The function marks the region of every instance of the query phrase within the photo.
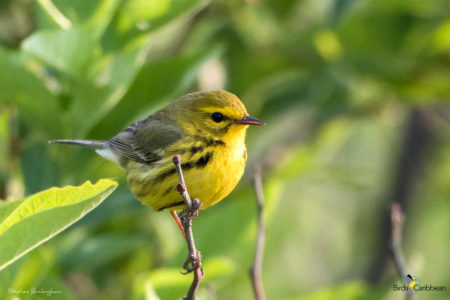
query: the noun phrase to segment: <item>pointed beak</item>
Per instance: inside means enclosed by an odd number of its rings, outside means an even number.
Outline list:
[[[237,120],[234,122],[235,124],[246,125],[266,125],[266,123],[262,121],[247,115],[241,119]]]

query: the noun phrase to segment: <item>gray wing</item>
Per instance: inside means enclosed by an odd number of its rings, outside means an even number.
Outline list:
[[[132,124],[126,129],[108,141],[108,144],[112,151],[117,154],[122,158],[133,160],[140,163],[150,164],[161,159],[159,155],[161,151],[182,138],[183,134],[181,130],[176,126],[170,124],[166,124],[160,120],[156,119],[148,119],[143,121]]]

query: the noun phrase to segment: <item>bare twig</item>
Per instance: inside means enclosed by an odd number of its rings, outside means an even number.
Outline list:
[[[401,209],[401,205],[397,202],[393,202],[390,207],[391,223],[391,237],[389,247],[392,256],[398,273],[403,281],[409,273],[408,269],[405,262],[401,245],[402,241],[403,225],[404,227],[405,216]],[[408,294],[406,296],[406,300],[412,300],[412,295]]]
[[[252,282],[255,298],[257,300],[265,300],[265,296],[263,284],[262,279],[262,267],[264,251],[265,239],[265,229],[263,213],[264,211],[264,195],[261,176],[261,165],[257,164],[254,170],[254,186],[257,203],[258,210],[257,212],[258,228],[254,259],[253,265],[250,271],[250,275]]]
[[[196,250],[192,229],[192,220],[198,215],[198,211],[201,205],[200,200],[196,199],[191,200],[186,187],[182,171],[181,162],[181,157],[178,155],[174,155],[173,160],[179,180],[177,187],[178,191],[183,198],[186,205],[179,216],[184,231],[184,235],[188,246],[189,254],[183,266],[183,268],[187,271],[183,274],[194,273],[194,277],[187,295],[182,299],[190,300],[194,300],[197,291],[204,274],[203,270],[201,267],[201,256],[200,252]]]
[[[181,158],[178,154],[173,157],[173,162],[175,165],[175,167],[179,181],[177,188],[178,191],[183,198],[184,201],[187,208],[191,208],[192,206],[192,202],[187,190],[182,170],[181,163]]]
[[[402,209],[406,209],[413,197],[418,181],[425,170],[431,156],[428,153],[435,142],[435,138],[436,134],[431,125],[429,115],[423,108],[412,110],[409,114],[405,129],[403,144],[400,149],[397,169],[394,175],[392,189],[388,197],[390,203],[397,202],[400,204]],[[391,261],[391,255],[389,247],[391,236],[391,223],[389,214],[384,214],[376,228],[380,228],[377,247],[376,256],[373,260],[372,266],[368,270],[367,279],[370,283],[379,284],[386,272],[387,268]]]
[[[397,270],[401,278],[403,278],[409,273],[407,270],[404,259],[401,246],[403,226],[405,217],[398,202],[392,203],[390,208],[391,218],[391,231],[390,250]]]

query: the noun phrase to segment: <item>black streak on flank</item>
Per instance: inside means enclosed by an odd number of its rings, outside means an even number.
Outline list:
[[[199,136],[196,136],[197,139],[202,141],[205,142],[206,147],[213,146],[224,146],[226,145],[224,141],[220,140],[216,140]]]
[[[174,169],[169,169],[169,170],[162,173],[155,178],[155,182],[161,181],[170,176],[171,175],[176,173],[176,170]]]
[[[204,155],[204,156],[200,157],[197,161],[192,161],[180,164],[183,171],[184,171],[194,168],[192,167],[199,168],[203,168],[210,162],[213,155],[213,152],[209,152]],[[169,169],[168,171],[162,173],[157,177],[155,178],[155,182],[161,181],[170,176],[176,174],[176,171],[174,167],[173,169]]]
[[[203,147],[199,146],[195,146],[191,148],[190,151],[193,155],[194,154],[198,152],[201,152],[203,149]]]
[[[185,162],[187,163],[182,163],[181,166],[183,170],[188,170],[194,167],[194,162]]]
[[[167,189],[166,190],[163,194],[163,196],[165,196],[170,193],[176,190],[176,187],[174,186],[172,186]]]
[[[225,142],[221,140],[215,140],[211,139],[207,141],[207,145],[210,146],[225,146]]]
[[[213,155],[213,152],[209,152],[207,153],[196,161],[195,166],[195,167],[200,168],[204,168],[208,163],[211,159]]]
[[[176,172],[175,168],[172,168],[162,173],[155,178],[155,182],[161,181],[170,176],[176,174]],[[194,162],[187,162],[181,164],[181,168],[184,170],[188,170],[192,168],[194,166]]]

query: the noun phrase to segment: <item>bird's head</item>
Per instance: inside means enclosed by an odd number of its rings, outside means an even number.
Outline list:
[[[178,121],[179,126],[189,134],[198,135],[225,140],[233,139],[237,136],[244,136],[246,128],[250,125],[265,125],[265,123],[248,115],[245,107],[238,97],[231,93],[221,90],[216,91],[190,93],[184,96],[174,103],[177,111],[177,115],[181,117]]]

